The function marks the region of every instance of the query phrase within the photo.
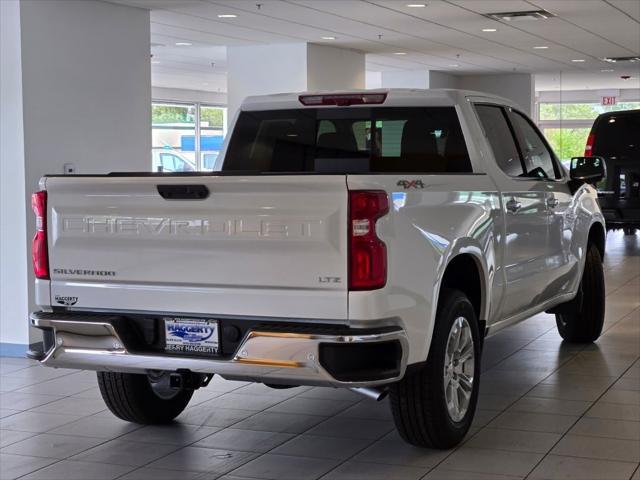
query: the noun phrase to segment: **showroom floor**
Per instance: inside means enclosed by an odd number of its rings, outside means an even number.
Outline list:
[[[92,372],[45,369],[25,359],[0,358],[0,479],[88,480],[93,479],[291,479],[465,479],[640,479],[640,234],[633,239],[614,232],[608,237],[606,262],[607,288],[606,332],[594,346],[563,345],[550,315],[539,315],[486,341],[480,401],[473,428],[464,444],[452,451],[421,450],[404,444],[395,432],[386,401],[379,404],[348,391],[316,388],[276,389],[216,379],[205,389],[197,391],[189,407],[173,426],[145,427],[121,422],[104,409]]]

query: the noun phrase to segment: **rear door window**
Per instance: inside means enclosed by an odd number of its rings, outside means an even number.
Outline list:
[[[455,107],[416,107],[406,108],[384,107],[363,107],[353,108],[339,107],[337,108],[303,109],[245,112],[240,114],[225,157],[223,171],[345,173],[461,173],[472,172],[471,164]]]
[[[542,136],[533,125],[528,118],[516,111],[511,111],[510,115],[519,139],[520,150],[523,158],[526,177],[545,179],[557,179],[561,177],[559,169],[555,163],[550,149]]]
[[[520,177],[524,175],[524,171],[514,137],[506,117],[506,113],[502,107],[493,105],[476,105],[475,107],[486,136],[493,151],[495,159],[499,168],[508,175],[514,177]]]

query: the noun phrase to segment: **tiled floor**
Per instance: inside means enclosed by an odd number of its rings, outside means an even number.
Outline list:
[[[208,388],[197,391],[190,406],[173,426],[142,427],[117,420],[105,409],[96,387],[95,374],[88,372],[44,369],[25,359],[0,358],[0,479],[88,480],[93,479],[229,479],[402,479],[479,479],[640,479],[640,235],[629,239],[616,232],[608,237],[606,262],[607,286],[606,332],[596,344],[584,347],[562,344],[551,315],[537,316],[486,341],[480,401],[474,427],[464,444],[452,451],[421,450],[404,444],[395,433],[387,403],[377,404],[348,391],[316,388],[273,390],[263,386],[214,379]]]

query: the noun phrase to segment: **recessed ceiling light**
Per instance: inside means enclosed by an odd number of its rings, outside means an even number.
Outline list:
[[[640,61],[640,56],[628,56],[624,57],[608,57],[602,58],[602,60],[608,62],[612,63],[623,62],[629,62],[633,63],[638,62]]]
[[[413,3],[405,5],[410,8],[422,8],[426,7],[426,4],[422,3]]]
[[[326,40],[334,40],[337,38],[333,36],[322,36],[321,39]]]
[[[539,49],[539,50],[543,49],[547,49],[550,47],[546,46],[534,46],[533,49]]]
[[[484,28],[483,27],[482,32],[495,32],[498,30],[494,28]]]
[[[190,46],[193,44],[189,42],[176,42],[175,45],[178,46]]]
[[[582,63],[586,61],[583,59],[572,59],[571,61],[575,63]]]
[[[406,52],[394,52],[394,55],[406,55]]]
[[[491,13],[484,14],[484,16],[500,21],[505,21],[509,22],[516,21],[530,21],[534,20],[547,19],[555,16],[551,13],[541,9],[542,10],[509,12]]]
[[[216,16],[219,18],[237,18],[237,15],[235,14],[220,14]]]
[[[449,64],[448,67],[458,67],[461,65],[457,64]]]
[[[613,72],[616,70],[612,69],[601,69],[600,71],[604,73]]]

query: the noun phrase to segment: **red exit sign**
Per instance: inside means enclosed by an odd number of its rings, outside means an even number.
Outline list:
[[[601,97],[601,104],[605,106],[616,105],[617,101],[617,97],[615,96],[605,96]]]

